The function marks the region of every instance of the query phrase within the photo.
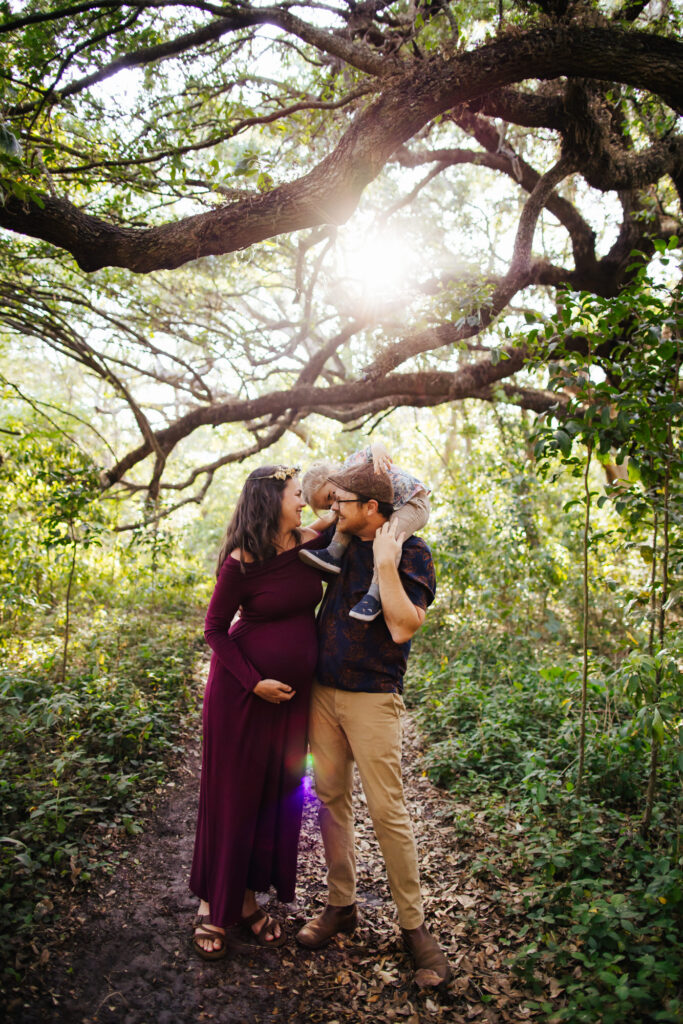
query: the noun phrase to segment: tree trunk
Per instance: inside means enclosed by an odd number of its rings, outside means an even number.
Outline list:
[[[660,743],[653,731],[652,739],[649,778],[646,793],[645,807],[642,821],[640,831],[643,836],[647,834],[650,828],[655,795],[656,791],[657,772],[659,759]]]
[[[64,639],[60,681],[65,682],[68,651],[70,623],[70,605],[73,581],[75,572],[77,551],[77,541],[72,539],[72,553],[71,564],[69,572],[66,596],[65,601],[65,622]]]
[[[579,747],[579,757],[577,777],[577,796],[581,795],[584,773],[587,699],[588,665],[588,622],[589,600],[588,575],[588,559],[590,516],[590,494],[589,475],[592,453],[592,445],[588,444],[586,463],[584,474],[585,511],[583,537],[583,623],[582,642],[583,656]]]

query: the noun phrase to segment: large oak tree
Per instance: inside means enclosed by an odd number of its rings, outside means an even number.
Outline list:
[[[3,106],[0,225],[4,230],[0,312],[7,332],[33,338],[80,364],[131,412],[140,440],[111,424],[105,485],[203,492],[219,466],[265,448],[315,412],[349,425],[399,405],[429,406],[469,397],[508,402],[542,413],[559,402],[525,367],[528,354],[518,327],[525,308],[548,309],[562,287],[616,297],[630,278],[634,249],[651,258],[658,240],[680,234],[683,146],[678,119],[683,107],[683,47],[679,14],[667,2],[551,0],[541,3],[352,2],[293,4],[95,0],[61,5],[35,0],[18,6],[4,3],[0,35]],[[400,295],[384,293],[372,268],[353,271],[376,236],[405,241],[411,257]],[[226,450],[190,464],[170,457],[199,427],[244,424],[221,439]]]

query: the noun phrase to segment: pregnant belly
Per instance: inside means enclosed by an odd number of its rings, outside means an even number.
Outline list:
[[[266,622],[240,621],[231,631],[231,635],[238,643],[243,653],[261,674],[262,678],[275,678],[295,688],[311,682],[317,661],[317,638],[314,618],[310,615]]]

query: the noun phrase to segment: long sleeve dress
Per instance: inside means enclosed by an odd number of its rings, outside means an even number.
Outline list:
[[[317,644],[314,611],[323,593],[319,572],[300,561],[296,547],[262,563],[246,563],[242,573],[239,562],[230,556],[224,562],[206,615],[205,636],[213,652],[203,704],[203,754],[198,821],[190,883],[191,891],[209,903],[212,924],[224,928],[239,922],[245,888],[266,892],[272,884],[282,902],[294,899],[298,839],[301,821],[310,691],[317,658]],[[263,678],[273,678],[291,686],[297,692],[291,700],[276,705],[253,694],[254,686]],[[241,616],[231,625],[238,608]]]

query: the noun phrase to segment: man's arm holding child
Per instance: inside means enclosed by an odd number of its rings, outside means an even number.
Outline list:
[[[382,609],[387,627],[395,643],[402,644],[410,640],[425,620],[425,610],[414,604],[404,589],[396,564],[396,557],[405,539],[404,535],[396,533],[396,522],[387,521],[378,529],[373,544],[374,561],[378,572]]]

